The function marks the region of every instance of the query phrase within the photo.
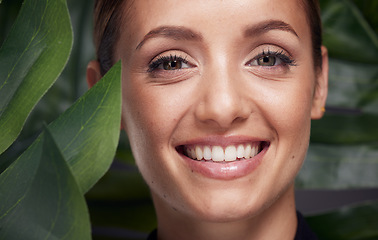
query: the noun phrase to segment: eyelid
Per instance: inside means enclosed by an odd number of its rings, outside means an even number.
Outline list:
[[[180,50],[168,50],[160,53],[151,58],[149,62],[147,62],[146,71],[149,77],[150,81],[156,84],[170,84],[177,83],[192,77],[198,73],[198,64],[195,59],[189,54],[184,51]],[[164,69],[163,64],[175,59],[182,61],[180,67],[176,69]]]
[[[190,66],[191,67],[187,67],[180,69],[174,71],[196,67],[196,64],[192,63],[194,62],[190,56],[190,55],[180,51],[166,51],[154,57],[148,64],[148,68],[147,72],[152,72],[156,70],[160,70],[162,69],[158,68],[160,65],[166,61],[174,61],[176,60],[181,61],[186,64]]]
[[[157,69],[161,69],[159,68],[164,62],[175,61],[180,61],[186,64],[188,64],[188,61],[184,58],[180,57],[176,55],[171,55],[169,56],[161,56],[157,58],[156,58],[150,62],[148,72],[151,72]]]
[[[284,50],[278,47],[276,48],[278,49],[273,50],[269,49],[272,47],[262,47],[261,50],[257,50],[260,52],[245,64],[251,66],[261,66],[259,65],[251,65],[251,63],[258,60],[259,58],[268,56],[272,56],[278,58],[282,63],[278,65],[270,66],[264,66],[267,67],[272,67],[281,65],[290,66],[297,66],[296,63],[295,59],[288,53]]]

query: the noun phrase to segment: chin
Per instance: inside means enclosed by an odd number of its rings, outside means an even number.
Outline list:
[[[275,185],[272,187],[264,186],[254,187],[251,183],[251,179],[243,179],[244,183],[241,179],[218,184],[219,188],[214,188],[214,186],[208,186],[208,189],[204,188],[197,192],[195,192],[183,198],[189,199],[184,210],[186,215],[199,221],[217,223],[234,222],[248,220],[257,219],[260,214],[271,209],[282,209],[282,207],[287,209],[290,206],[283,206],[293,201],[285,201],[288,199],[294,199],[294,193],[293,180],[287,179],[282,179],[282,184]],[[249,183],[249,185],[242,185],[245,184]]]
[[[215,206],[211,209],[204,209],[201,215],[200,214],[200,219],[206,222],[220,223],[231,222],[235,222],[244,220],[252,218],[260,214],[264,210],[267,208],[263,205],[259,204],[246,205],[248,204],[238,205],[222,204],[224,205],[219,205]]]
[[[191,194],[190,199],[186,201],[186,206],[182,209],[188,217],[196,219],[200,221],[217,223],[228,222],[233,222],[255,217],[272,204],[276,199],[276,197],[272,197],[268,201],[269,196],[264,196],[264,193],[260,194],[250,189],[241,190],[240,188],[236,189],[223,188],[217,190],[213,189],[207,190],[202,190],[203,195],[197,194]]]

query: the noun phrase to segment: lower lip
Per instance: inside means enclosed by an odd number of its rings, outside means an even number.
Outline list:
[[[231,162],[222,162],[204,161],[200,161],[194,160],[182,154],[180,154],[193,172],[197,172],[206,177],[214,179],[225,180],[230,180],[240,178],[245,176],[249,174],[255,170],[259,166],[262,161],[262,159],[267,151],[268,147],[267,145],[259,154],[254,157],[249,159],[245,159]]]

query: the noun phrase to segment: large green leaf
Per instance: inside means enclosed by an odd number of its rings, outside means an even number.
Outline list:
[[[0,142],[0,153],[4,151],[16,138],[20,132],[25,121],[31,110],[57,78],[63,69],[67,61],[72,45],[72,31],[66,3],[66,0],[26,0],[21,8],[20,13],[8,37],[0,50],[0,127],[1,131]]]
[[[332,58],[330,61],[330,69],[329,76],[330,80],[329,85],[329,91],[327,105],[329,106],[352,110],[357,110],[361,112],[373,113],[378,114],[378,64],[369,63],[361,63]],[[369,49],[364,50],[368,51]]]
[[[38,135],[43,127],[43,122],[51,122],[58,117],[62,113],[87,91],[88,87],[85,80],[87,63],[95,58],[92,36],[93,28],[92,24],[93,18],[93,13],[92,15],[94,0],[67,0],[68,7],[71,19],[74,36],[74,42],[69,60],[64,70],[57,80],[33,109],[26,121],[22,131],[16,140],[0,157],[0,173],[24,151],[25,151]],[[23,0],[7,0],[0,4],[0,41],[6,36],[12,23],[14,22]]]
[[[64,239],[68,240],[75,239],[91,239],[91,231],[88,211],[86,205],[85,200],[65,159],[55,142],[48,129],[38,141],[39,145],[34,145],[3,173],[0,177],[0,239],[15,240],[26,239],[30,240],[53,239]]]
[[[83,192],[87,192],[108,169],[113,159],[118,143],[120,128],[121,100],[121,64],[119,62],[90,90],[56,120],[50,124],[49,128],[64,156],[71,168],[80,188]],[[33,145],[33,149],[39,149],[43,146],[37,140]]]
[[[355,62],[367,63],[369,64],[378,63],[378,38],[372,27],[368,23],[358,8],[349,0],[320,0],[322,12],[323,34],[324,43],[328,48],[331,56],[337,58]]]
[[[316,233],[321,240],[373,240],[378,239],[378,202],[371,202],[358,205],[345,207],[338,210],[323,214],[307,217],[307,221],[311,227]]]
[[[370,113],[360,114],[357,113],[353,114],[343,114],[327,113],[321,121],[314,121],[312,125],[312,135],[311,137],[312,143],[334,144],[338,145],[343,144],[343,145],[358,144],[367,144],[367,145],[378,142],[378,129],[376,126],[378,122],[378,114],[368,114]],[[363,159],[357,159],[354,161],[363,161]]]
[[[49,126],[52,137],[46,136],[45,132],[29,147],[27,151],[5,171],[0,175],[0,217],[2,233],[5,239],[9,236],[16,237],[8,239],[51,239],[88,239],[89,220],[77,220],[82,223],[74,222],[71,214],[79,214],[86,218],[88,217],[79,209],[86,209],[85,205],[80,207],[70,205],[73,198],[82,197],[83,192],[85,192],[105,173],[113,159],[119,136],[121,101],[120,79],[121,71],[121,64],[117,63],[104,77],[104,78],[91,89],[76,103]],[[64,179],[55,172],[49,174],[39,170],[39,161],[45,160],[49,163],[41,166],[50,169],[60,171],[62,167],[53,168],[46,158],[39,156],[49,154],[48,156],[59,162],[63,161],[72,176],[70,181]],[[31,237],[26,238],[28,229],[36,229],[35,223],[42,226],[41,230],[37,229]],[[54,142],[49,138],[53,138],[56,143],[57,149],[61,150],[60,157],[48,143]],[[57,188],[52,177],[64,181]],[[69,229],[71,223],[80,229],[76,232],[73,228]],[[20,223],[30,226],[25,228],[16,223]],[[58,233],[54,233],[56,224],[62,227],[56,227]],[[54,196],[54,190],[59,190],[58,194]],[[68,204],[63,209],[62,202]],[[46,214],[37,215],[42,210]],[[65,192],[60,191],[59,188],[65,188]],[[45,209],[40,208],[47,205]],[[41,180],[45,184],[40,184]],[[14,235],[16,231],[20,232]]]
[[[313,121],[312,126],[310,147],[306,161],[297,179],[296,186],[303,188],[326,188],[330,189],[372,187],[378,187],[378,133],[377,129],[378,115],[378,41],[377,34],[365,19],[363,15],[355,5],[349,0],[321,0],[323,26],[324,32],[324,42],[329,50],[330,61],[329,86],[329,93],[327,101],[327,111],[323,119]]]
[[[296,180],[296,186],[300,188],[304,188],[308,189],[312,188],[333,189],[360,188],[362,187],[369,188],[377,187],[378,177],[378,143],[373,144],[343,145],[321,144],[314,143],[310,145],[308,156],[305,164]]]

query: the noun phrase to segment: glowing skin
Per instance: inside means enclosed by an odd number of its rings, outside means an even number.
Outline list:
[[[116,48],[116,59],[122,59],[123,69],[123,125],[128,135],[136,162],[151,191],[158,217],[158,233],[160,239],[293,239],[296,227],[293,181],[303,162],[308,147],[311,119],[321,118],[327,92],[327,55],[323,48],[323,70],[317,75],[313,66],[310,32],[303,8],[294,0],[181,1],[165,0],[145,0],[133,2],[133,18],[121,25],[121,35]],[[98,63],[92,61],[88,68],[88,81],[91,85],[99,79]],[[257,156],[249,146],[259,145]],[[252,158],[244,157],[247,152]]]

